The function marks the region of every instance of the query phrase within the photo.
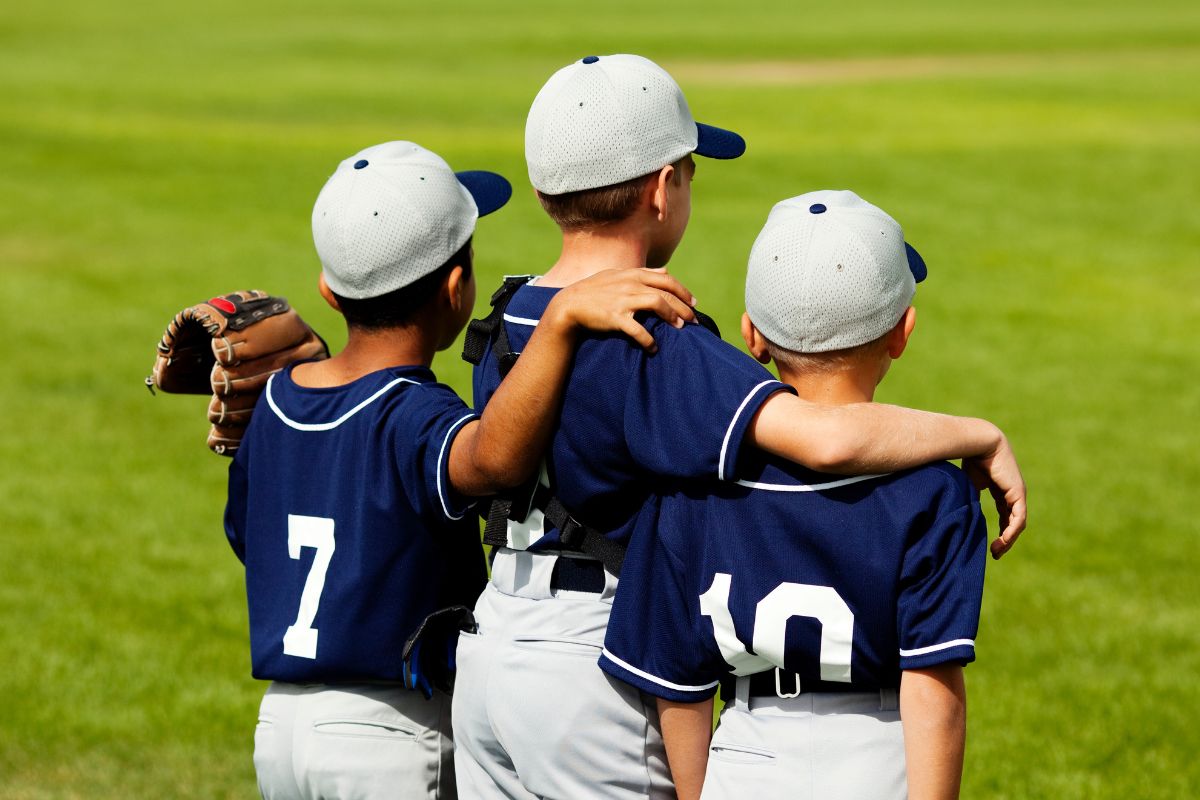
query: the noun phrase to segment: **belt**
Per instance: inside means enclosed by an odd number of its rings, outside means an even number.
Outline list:
[[[801,695],[801,677],[796,673],[776,668],[765,672],[755,673],[749,677],[749,698],[769,698],[790,699]],[[880,710],[894,710],[897,706],[897,688],[865,689],[852,689],[848,687],[847,691],[870,693],[878,691],[881,699]]]
[[[555,561],[550,583],[551,589],[594,593],[599,594],[603,592],[606,582],[603,561],[565,557],[560,557]]]

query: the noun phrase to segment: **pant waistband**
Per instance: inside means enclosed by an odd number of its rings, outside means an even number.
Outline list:
[[[551,599],[563,593],[573,597],[591,596],[601,601],[610,603],[615,593],[618,578],[606,570],[601,562],[595,559],[556,552],[533,552],[501,547],[493,551],[491,582],[496,589],[505,594],[533,599]]]

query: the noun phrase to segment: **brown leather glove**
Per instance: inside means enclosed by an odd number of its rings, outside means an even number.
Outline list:
[[[327,358],[329,354],[326,344],[281,297],[271,296],[253,289],[224,295],[184,309],[172,320],[157,347],[157,356],[151,375],[144,380],[152,392],[156,388],[168,393],[213,394],[207,411],[211,428],[207,445],[218,454],[231,456],[236,452],[259,395],[271,375],[298,360]]]

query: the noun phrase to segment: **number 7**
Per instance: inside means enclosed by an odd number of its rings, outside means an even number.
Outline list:
[[[328,566],[335,550],[334,519],[288,514],[288,548],[290,558],[299,560],[302,547],[315,548],[316,552],[302,591],[297,617],[294,624],[288,627],[283,637],[283,652],[288,655],[311,659],[316,659],[318,629],[312,627],[324,587]]]

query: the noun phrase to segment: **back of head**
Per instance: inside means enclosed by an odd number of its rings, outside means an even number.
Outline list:
[[[905,242],[900,225],[889,215],[852,192],[823,190],[805,194],[777,203],[751,249],[745,294],[746,310],[753,324],[776,348],[800,354],[830,354],[872,343],[889,332],[902,317],[914,298],[916,283],[925,278],[927,269],[918,252]]]
[[[635,55],[588,56],[559,70],[544,85],[533,102],[526,122],[526,156],[530,180],[542,198],[571,195],[609,188],[617,189],[694,153],[715,158],[735,158],[745,152],[745,142],[735,133],[695,122],[681,88],[667,72],[649,60]],[[610,200],[599,205],[614,217],[611,207],[621,203]]]
[[[339,299],[364,302],[388,296],[414,286],[450,262],[461,258],[472,237],[477,219],[503,206],[511,195],[511,187],[501,175],[488,172],[454,172],[440,156],[409,141],[395,141],[369,147],[342,161],[322,189],[313,208],[312,223],[313,235],[326,283]]]

